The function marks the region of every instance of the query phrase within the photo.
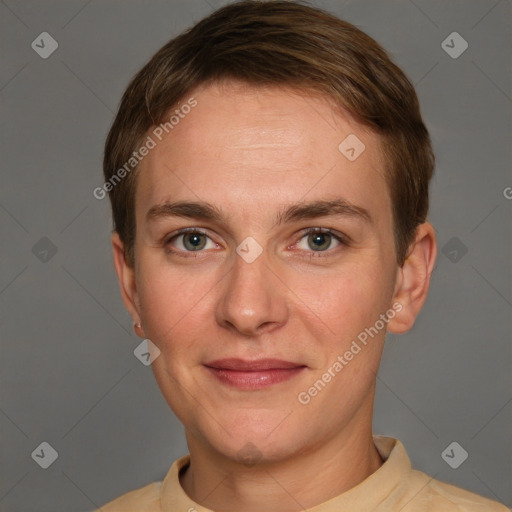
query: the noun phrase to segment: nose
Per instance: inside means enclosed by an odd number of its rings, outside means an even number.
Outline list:
[[[233,266],[231,270],[223,281],[224,285],[216,309],[216,321],[223,327],[247,336],[255,336],[273,331],[286,323],[288,312],[286,297],[286,287],[278,278],[275,271],[270,268],[264,251],[255,261],[249,263],[237,254],[235,254]]]

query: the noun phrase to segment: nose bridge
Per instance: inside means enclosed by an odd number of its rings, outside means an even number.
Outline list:
[[[286,306],[284,294],[276,284],[272,272],[269,268],[266,254],[263,250],[256,258],[246,257],[255,248],[243,243],[239,246],[233,262],[233,266],[227,277],[216,311],[217,320],[221,326],[234,328],[245,335],[257,334],[264,330],[268,330],[282,324],[286,317]]]

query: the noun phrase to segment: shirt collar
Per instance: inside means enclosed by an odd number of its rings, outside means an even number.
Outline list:
[[[353,512],[364,512],[375,509],[387,499],[407,477],[411,471],[411,464],[404,447],[400,441],[393,438],[381,436],[373,436],[374,443],[384,462],[382,466],[358,485],[328,501],[309,509],[304,512],[332,512],[342,510],[349,510]],[[175,461],[171,467],[160,488],[160,495],[162,510],[181,510],[185,512],[213,512],[190,499],[181,486],[179,480],[179,474],[190,462],[190,455],[186,455]]]

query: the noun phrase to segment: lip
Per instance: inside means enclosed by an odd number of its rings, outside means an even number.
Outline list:
[[[204,364],[207,370],[215,376],[223,384],[245,390],[256,390],[271,386],[275,384],[289,380],[303,371],[307,366],[296,363],[277,359],[246,360],[233,358],[210,361]]]

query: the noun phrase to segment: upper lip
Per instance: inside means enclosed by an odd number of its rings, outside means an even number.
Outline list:
[[[236,358],[228,358],[211,361],[204,365],[211,368],[238,371],[259,371],[275,369],[286,369],[302,367],[304,365],[292,362],[276,359],[271,359],[247,360]]]

